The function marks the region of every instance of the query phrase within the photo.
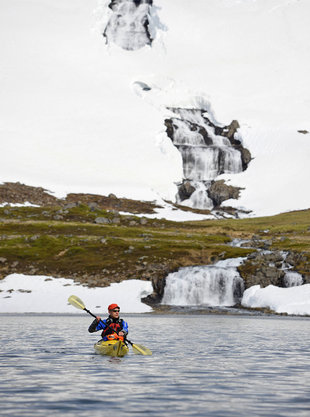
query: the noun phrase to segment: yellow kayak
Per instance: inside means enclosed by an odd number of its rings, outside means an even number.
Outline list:
[[[114,340],[102,341],[102,340],[95,343],[94,348],[96,352],[102,355],[106,355],[116,357],[122,357],[126,355],[129,351],[129,349],[123,341],[118,340]]]

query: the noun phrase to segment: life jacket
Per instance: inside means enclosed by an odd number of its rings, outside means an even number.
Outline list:
[[[104,339],[107,339],[108,341],[113,340],[117,340],[124,341],[124,337],[122,336],[117,335],[117,334],[114,333],[109,335],[104,336]]]
[[[114,335],[113,339],[115,339],[118,334],[123,328],[123,319],[113,319],[109,317],[104,323],[107,327],[102,331],[101,335],[103,339],[105,339],[103,338],[109,339],[108,336],[110,335]],[[118,339],[120,338],[119,336]]]

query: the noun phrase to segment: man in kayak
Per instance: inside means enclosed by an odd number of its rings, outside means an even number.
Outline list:
[[[126,338],[128,331],[128,324],[124,320],[119,318],[120,307],[115,303],[108,306],[109,317],[107,319],[101,320],[101,317],[97,316],[95,320],[90,324],[88,331],[91,333],[102,330],[101,336],[103,340],[108,340],[110,335],[116,334],[122,338]]]

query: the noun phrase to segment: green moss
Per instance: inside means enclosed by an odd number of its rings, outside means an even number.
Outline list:
[[[271,217],[233,220],[235,219],[197,222],[174,222],[163,220],[148,220],[146,225],[141,225],[139,218],[120,216],[121,224],[94,224],[96,216],[112,218],[114,214],[101,210],[90,210],[88,206],[80,205],[62,212],[63,220],[54,220],[61,207],[35,208],[31,207],[15,208],[0,208],[0,216],[3,220],[0,224],[0,232],[2,236],[0,243],[0,256],[8,260],[7,266],[18,261],[18,267],[21,272],[31,265],[51,274],[69,274],[100,273],[104,269],[110,272],[121,271],[124,276],[137,276],[137,265],[140,276],[144,276],[154,264],[162,266],[168,270],[173,270],[181,266],[205,264],[221,259],[246,256],[255,250],[227,245],[235,237],[250,238],[254,235],[259,235],[261,239],[271,239],[273,249],[292,250],[310,255],[310,211],[293,212]],[[129,222],[134,219],[138,222],[133,227]]]

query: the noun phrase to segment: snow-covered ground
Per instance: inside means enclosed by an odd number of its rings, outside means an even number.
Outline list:
[[[310,4],[308,0],[177,0],[154,0],[153,32],[156,36],[152,45],[135,51],[126,51],[112,44],[106,45],[102,33],[109,13],[108,0],[11,0],[0,2],[0,35],[5,41],[0,44],[0,89],[1,181],[19,181],[29,185],[42,186],[61,196],[71,192],[107,194],[111,192],[119,196],[148,200],[158,200],[159,196],[173,200],[176,192],[175,182],[182,180],[182,163],[180,155],[165,133],[164,120],[169,114],[166,106],[205,107],[210,108],[219,123],[228,124],[235,118],[239,121],[244,142],[254,158],[246,172],[231,177],[230,184],[245,187],[239,202],[228,202],[252,210],[256,216],[309,207],[309,189],[305,184],[310,174],[310,134],[300,134],[297,130],[310,130],[310,84],[307,79],[310,69],[310,27],[308,23]],[[140,88],[145,84],[150,87],[149,92]]]
[[[253,286],[245,291],[242,300],[242,304],[244,307],[259,308],[269,308],[278,313],[286,313],[292,315],[310,315],[310,284],[305,284],[305,285],[288,288],[282,288],[271,285],[264,288],[262,288],[258,285]]]
[[[0,281],[0,313],[81,313],[81,310],[75,308],[67,302],[68,297],[73,294],[81,298],[87,308],[96,314],[105,314],[108,305],[113,302],[118,303],[124,313],[139,313],[152,312],[151,308],[141,302],[141,297],[146,296],[152,292],[152,286],[150,282],[138,280],[128,280],[118,284],[114,283],[105,288],[89,288],[79,285],[70,279],[41,276],[28,276],[20,274],[13,274]],[[287,313],[293,315],[310,315],[310,284],[288,288],[280,288],[271,285],[265,288],[254,286],[245,291],[242,300],[242,305],[249,308],[266,307],[271,309],[278,313]]]
[[[13,274],[0,281],[0,313],[81,313],[82,311],[71,306],[67,301],[70,295],[75,295],[82,299],[86,307],[95,314],[105,314],[107,311],[107,306],[112,303],[118,303],[122,312],[131,313],[142,313],[149,312],[153,309],[141,302],[141,297],[146,296],[152,292],[152,286],[150,282],[138,280],[130,280],[124,281],[118,284],[113,282],[109,287],[101,288],[90,288],[75,283],[72,279],[58,278],[53,278],[45,276],[28,276],[20,274]]]

